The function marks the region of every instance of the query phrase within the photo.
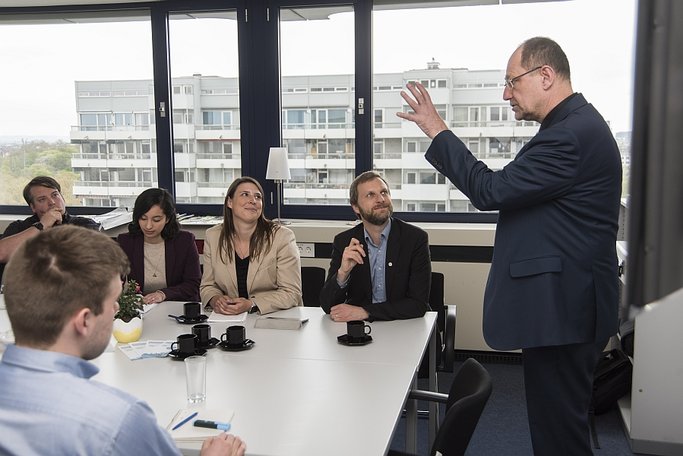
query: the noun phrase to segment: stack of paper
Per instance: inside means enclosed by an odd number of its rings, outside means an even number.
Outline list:
[[[283,315],[269,315],[265,316],[262,316],[257,319],[254,328],[271,329],[279,329],[296,330],[301,328],[308,320],[308,318],[299,317],[291,315],[287,316]]]
[[[132,221],[132,212],[129,212],[126,207],[118,207],[107,213],[88,216],[101,224],[101,230],[105,230],[129,223]]]
[[[186,218],[182,221],[182,225],[216,225],[222,223],[223,220],[221,216],[194,216]]]
[[[225,423],[230,423],[235,413],[231,410],[220,410],[191,407],[179,410],[166,428],[170,433],[172,437],[175,441],[202,441],[209,437],[221,434],[223,431],[219,429],[215,429],[193,426],[195,420],[215,421]],[[174,431],[173,429],[176,425],[195,413],[198,414]]]
[[[207,321],[211,323],[238,323],[246,321],[247,315],[247,311],[236,315],[226,315],[215,312],[212,312],[209,316]]]

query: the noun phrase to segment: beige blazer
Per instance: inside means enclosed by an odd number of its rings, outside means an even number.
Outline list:
[[[294,234],[290,229],[282,226],[275,233],[270,250],[262,253],[260,258],[251,259],[248,270],[247,285],[249,296],[257,305],[261,314],[303,305],[302,299],[300,257]],[[219,295],[238,296],[236,272],[233,258],[226,258],[227,262],[221,261],[218,242],[223,225],[220,224],[206,230],[203,254],[203,274],[200,286],[201,300],[205,306],[212,297]]]

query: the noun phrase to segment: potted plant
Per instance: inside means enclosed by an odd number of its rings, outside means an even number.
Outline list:
[[[119,306],[119,311],[114,315],[113,335],[119,343],[127,343],[136,341],[141,337],[142,331],[142,319],[140,315],[143,308],[142,294],[140,292],[140,285],[134,280],[129,280],[124,283],[122,292],[118,300]]]

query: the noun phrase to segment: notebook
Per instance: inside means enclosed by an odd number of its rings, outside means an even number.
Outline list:
[[[224,422],[230,423],[234,415],[233,410],[224,409],[224,410],[190,407],[188,408],[180,409],[173,418],[166,428],[169,432],[175,441],[202,441],[209,437],[221,434],[223,430],[199,427],[192,426],[196,419]],[[174,426],[182,421],[197,411],[197,415],[176,430],[172,430]]]
[[[216,312],[210,312],[207,322],[212,323],[232,323],[230,322],[238,323],[246,321],[247,315],[247,311],[236,315],[230,315],[220,314]]]

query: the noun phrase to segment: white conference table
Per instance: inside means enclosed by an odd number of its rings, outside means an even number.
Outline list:
[[[436,313],[430,312],[418,319],[371,323],[373,342],[364,346],[347,347],[337,343],[337,336],[346,333],[346,324],[333,322],[320,308],[297,307],[283,312],[308,317],[309,321],[299,330],[256,329],[253,325],[258,315],[249,315],[245,323],[247,338],[256,341],[252,349],[240,352],[226,352],[216,348],[207,352],[207,408],[234,410],[231,432],[246,440],[249,455],[297,456],[316,455],[383,455],[388,450],[396,425],[407,402],[409,410],[407,449],[415,447],[415,402],[405,400],[415,383],[415,372],[430,340],[433,348]],[[130,361],[119,349],[103,353],[94,363],[102,370],[94,379],[124,390],[146,401],[154,410],[160,425],[166,426],[178,410],[186,407],[184,363],[168,358]],[[177,335],[191,332],[191,325],[178,324],[166,314],[182,315],[182,302],[164,302],[145,315],[142,340],[159,339],[174,340]],[[231,323],[211,323],[213,337],[218,337]],[[181,448],[189,453],[197,452],[198,444],[182,443]]]

